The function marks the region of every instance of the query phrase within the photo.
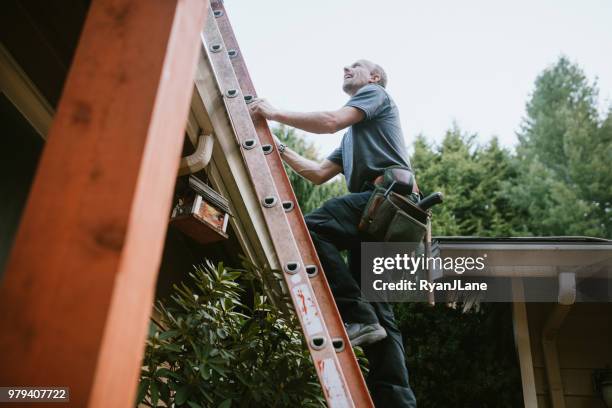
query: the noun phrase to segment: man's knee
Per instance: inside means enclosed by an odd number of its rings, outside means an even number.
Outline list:
[[[313,232],[316,224],[313,216],[311,214],[313,213],[310,213],[304,216],[304,217],[306,225],[308,229],[311,233]]]
[[[311,233],[320,230],[319,226],[329,221],[333,218],[328,210],[329,206],[328,204],[332,199],[324,203],[322,207],[318,208],[307,214],[304,217],[307,227]]]

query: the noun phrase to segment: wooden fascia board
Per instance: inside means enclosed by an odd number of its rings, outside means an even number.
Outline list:
[[[0,90],[15,106],[43,139],[46,139],[53,118],[54,112],[51,106],[42,94],[14,60],[7,50],[0,43]]]

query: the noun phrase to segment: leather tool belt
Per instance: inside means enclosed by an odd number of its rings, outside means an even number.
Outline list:
[[[428,213],[417,206],[414,201],[414,195],[418,201],[418,193],[415,195],[415,185],[413,172],[404,167],[395,166],[385,169],[385,173],[374,181],[375,189],[364,210],[358,229],[377,241],[390,242],[409,242],[418,243],[422,241],[426,231]]]

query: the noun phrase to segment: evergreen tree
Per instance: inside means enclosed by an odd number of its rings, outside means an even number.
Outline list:
[[[430,146],[422,135],[417,138],[413,155],[411,161],[413,165],[423,193],[428,194],[435,191],[442,191],[445,196],[445,204],[433,208],[434,213],[432,229],[433,235],[498,236],[519,235],[524,229],[515,208],[511,207],[507,192],[507,183],[516,183],[518,175],[518,168],[509,151],[500,147],[496,137],[482,147],[476,144],[477,135],[464,134],[456,125],[448,131],[439,147]]]
[[[536,79],[534,91],[526,107],[527,114],[518,135],[517,160],[521,172],[520,183],[510,188],[513,204],[528,214],[527,224],[529,232],[535,235],[583,235],[612,237],[612,174],[609,170],[612,159],[612,117],[609,111],[604,119],[600,119],[598,112],[598,91],[596,83],[591,84],[581,69],[562,56],[556,64],[548,68]]]

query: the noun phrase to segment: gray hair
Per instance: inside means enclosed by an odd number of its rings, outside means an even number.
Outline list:
[[[388,81],[388,78],[386,73],[384,69],[379,65],[368,60],[363,60],[365,61],[369,64],[370,68],[371,74],[378,75],[380,79],[377,83],[385,89]]]

